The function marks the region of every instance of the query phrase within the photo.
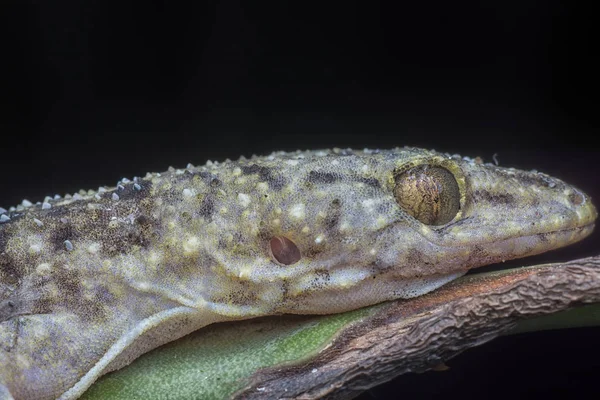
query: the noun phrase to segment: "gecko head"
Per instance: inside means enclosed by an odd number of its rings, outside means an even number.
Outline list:
[[[427,271],[423,266],[429,265],[439,272],[472,268],[497,262],[541,253],[571,244],[588,236],[593,230],[597,212],[589,196],[578,189],[560,180],[536,171],[526,171],[496,166],[458,157],[443,157],[434,156],[400,166],[394,173],[394,194],[402,212],[406,213],[412,229],[424,239],[410,251],[412,259],[405,273],[411,270]]]
[[[478,160],[418,149],[406,148],[387,151],[308,154],[299,159],[290,158],[272,166],[265,160],[260,165],[265,170],[276,167],[286,183],[278,193],[271,193],[260,212],[256,240],[264,254],[250,259],[244,273],[247,280],[271,284],[267,297],[285,293],[276,311],[317,313],[347,310],[395,298],[413,297],[430,291],[476,267],[556,249],[582,239],[592,232],[597,213],[588,195],[560,180],[538,172],[529,172],[482,163]],[[241,269],[239,259],[222,263]],[[272,282],[282,282],[282,289]]]
[[[441,276],[446,272],[466,270],[480,266],[541,253],[571,244],[588,236],[593,230],[597,212],[589,196],[578,189],[560,180],[536,171],[524,171],[477,162],[468,158],[450,157],[433,154],[428,157],[400,164],[394,172],[394,197],[400,208],[401,222],[389,226],[386,233],[389,239],[401,236],[409,238],[409,244],[400,244],[401,252],[387,251],[388,256],[400,266],[393,274],[403,277]]]
[[[421,226],[421,232],[433,245],[455,249],[461,248],[470,253],[472,257],[457,262],[468,268],[541,253],[571,244],[584,238],[592,232],[598,214],[589,196],[578,189],[558,179],[536,171],[523,171],[512,168],[503,168],[488,164],[479,164],[460,162],[455,162],[454,166],[449,166],[457,180],[461,197],[461,209],[452,220],[440,226]]]

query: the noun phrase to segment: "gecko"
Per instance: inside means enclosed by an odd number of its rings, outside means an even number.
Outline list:
[[[0,399],[77,399],[100,375],[124,367],[145,352],[213,323],[280,314],[326,314],[346,311],[386,301],[423,295],[466,273],[471,268],[544,252],[579,241],[592,232],[597,213],[589,197],[578,189],[544,173],[501,167],[472,158],[409,147],[386,150],[357,150],[343,149],[285,152],[235,161],[213,162],[119,181],[116,186],[51,197],[35,204],[26,199],[18,206],[0,210]]]

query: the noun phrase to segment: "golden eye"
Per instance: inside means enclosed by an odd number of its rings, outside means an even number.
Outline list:
[[[283,236],[274,236],[269,243],[271,252],[274,258],[281,264],[285,265],[289,265],[293,264],[297,262],[301,259],[301,254],[299,249],[294,242],[287,238]]]
[[[413,217],[424,224],[438,226],[450,222],[457,214],[460,208],[460,191],[454,175],[446,169],[438,166],[421,165],[410,169],[396,176],[395,181],[394,195],[397,202],[403,209]]]

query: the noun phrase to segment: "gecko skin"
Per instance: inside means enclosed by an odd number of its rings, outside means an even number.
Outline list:
[[[464,274],[470,268],[547,251],[578,241],[591,233],[597,213],[588,196],[570,185],[544,174],[503,168],[472,159],[413,148],[386,150],[331,150],[282,153],[177,170],[119,182],[117,187],[46,200],[35,205],[28,201],[0,214],[0,398],[31,399],[76,399],[102,374],[123,367],[143,353],[211,323],[282,313],[317,314],[340,312],[394,299],[418,296]]]

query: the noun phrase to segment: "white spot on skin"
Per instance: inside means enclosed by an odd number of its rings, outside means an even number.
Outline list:
[[[43,226],[43,222],[40,220],[36,218],[34,218],[33,221],[37,226],[41,227]]]
[[[152,266],[155,267],[160,262],[161,258],[157,252],[153,251],[151,251],[147,259],[147,263]]]
[[[383,216],[380,215],[377,219],[376,222],[376,226],[378,229],[382,229],[383,228],[387,225],[387,219]]]
[[[185,241],[183,245],[184,253],[184,255],[188,256],[197,253],[200,247],[200,241],[198,237],[194,236],[192,236]]]
[[[257,190],[264,192],[268,191],[268,184],[265,182],[259,182],[256,186]]]
[[[240,168],[238,167],[237,167],[232,171],[232,175],[234,176],[238,176],[241,175],[242,172]]]
[[[310,232],[310,228],[308,226],[304,226],[302,229],[302,233],[308,233]]]
[[[374,207],[377,203],[378,202],[374,199],[367,199],[362,201],[362,205],[367,211],[372,212],[374,211]]]
[[[244,193],[238,193],[237,199],[239,204],[244,208],[248,207],[251,202],[251,197]]]
[[[6,214],[2,214],[0,217],[0,222],[5,222],[10,221],[10,219]]]
[[[22,206],[27,207],[29,207],[33,205],[34,204],[30,201],[26,199],[25,198],[22,202]]]
[[[318,244],[322,243],[324,239],[324,236],[322,235],[318,235],[315,239],[315,243]]]
[[[95,254],[99,251],[101,247],[100,243],[96,242],[94,242],[87,247],[87,251],[91,254]]]
[[[119,198],[118,194],[114,193],[113,192],[111,197],[113,201],[118,201],[119,199]]]
[[[29,252],[35,254],[40,252],[42,248],[41,244],[37,243],[33,244],[29,247]]]
[[[293,218],[299,220],[301,220],[305,218],[305,205],[302,203],[297,203],[290,208],[289,215]]]
[[[141,282],[136,285],[135,285],[138,290],[142,292],[146,292],[150,291],[150,285],[146,282]]]
[[[194,191],[188,188],[184,188],[182,194],[184,198],[192,198],[190,197],[194,196]]]
[[[74,247],[71,241],[67,240],[65,240],[64,243],[65,247],[67,251],[72,251]]]
[[[251,276],[252,268],[248,266],[242,266],[239,271],[238,277],[241,279],[245,280],[249,278]]]
[[[51,270],[51,265],[48,263],[41,263],[43,264],[39,264],[36,268],[36,273],[43,276],[50,274]]]
[[[363,269],[357,268],[351,268],[346,270],[338,271],[332,271],[330,274],[331,285],[336,286],[342,288],[346,288],[354,286],[361,281],[369,277],[370,276],[369,272]]]

